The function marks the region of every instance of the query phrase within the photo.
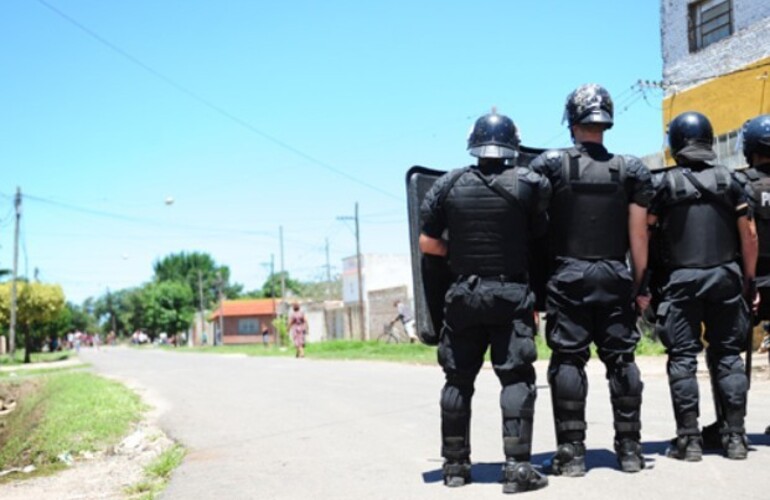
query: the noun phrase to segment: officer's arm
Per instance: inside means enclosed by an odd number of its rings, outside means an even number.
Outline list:
[[[756,275],[756,264],[758,256],[758,241],[755,223],[745,215],[741,215],[737,221],[741,244],[741,254],[743,263],[744,281],[754,280]]]
[[[441,239],[431,237],[423,233],[421,233],[419,237],[419,247],[422,253],[442,257],[446,257],[447,253],[447,245],[445,241]]]
[[[632,202],[629,206],[629,218],[628,222],[629,232],[629,238],[632,266],[633,264],[635,290],[638,290],[642,283],[648,262],[648,243],[649,239],[648,228],[648,219],[647,208]]]

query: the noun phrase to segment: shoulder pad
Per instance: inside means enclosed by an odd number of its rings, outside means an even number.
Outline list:
[[[562,156],[563,152],[558,150],[549,150],[544,153],[544,157],[546,161],[551,161],[559,159],[560,160]]]
[[[543,177],[540,173],[528,168],[522,168],[518,170],[519,177],[523,180],[527,182],[534,183],[539,183]]]

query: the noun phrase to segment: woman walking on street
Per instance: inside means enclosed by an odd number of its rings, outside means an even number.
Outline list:
[[[300,309],[299,303],[295,302],[292,307],[292,311],[289,316],[289,326],[290,332],[296,351],[296,358],[303,358],[304,356],[305,335],[307,330],[307,323],[304,313]]]

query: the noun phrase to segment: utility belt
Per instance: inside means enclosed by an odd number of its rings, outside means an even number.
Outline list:
[[[511,274],[504,274],[484,276],[474,275],[457,275],[453,278],[455,282],[465,281],[472,282],[476,281],[479,282],[489,282],[510,283],[527,284],[529,281],[528,273],[522,272],[523,273]]]

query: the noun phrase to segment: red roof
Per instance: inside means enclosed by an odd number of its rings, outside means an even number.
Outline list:
[[[278,302],[270,297],[269,299],[255,299],[233,300],[227,300],[223,301],[224,317],[253,316],[275,316]],[[220,314],[220,307],[212,312],[211,319],[218,318]]]

